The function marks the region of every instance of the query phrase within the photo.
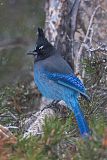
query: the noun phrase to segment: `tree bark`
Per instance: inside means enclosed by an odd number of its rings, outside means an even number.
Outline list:
[[[46,13],[46,17],[45,26],[46,36],[51,43],[57,48],[62,55],[67,61],[69,63],[73,70],[76,68],[74,64],[76,54],[76,50],[74,48],[75,44],[74,43],[74,39],[76,28],[76,23],[78,10],[79,8],[80,0],[55,0],[48,0],[46,3],[45,9]]]

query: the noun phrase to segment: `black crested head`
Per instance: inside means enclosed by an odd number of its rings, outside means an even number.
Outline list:
[[[38,28],[38,37],[42,37],[43,38],[44,37],[45,39],[45,36],[42,28]]]
[[[43,31],[41,28],[38,28],[38,35],[36,45],[34,51],[31,53],[28,54],[33,54],[35,58],[35,62],[45,59],[49,57],[54,54],[54,52],[55,48],[53,47],[51,43],[50,44],[48,40],[47,40]]]
[[[45,35],[42,29],[40,28],[38,28],[38,35],[36,45],[36,49],[38,49],[40,48],[41,50],[42,51],[41,47],[42,48],[46,47],[44,48],[49,47],[50,47],[50,44],[52,46],[45,37]],[[40,50],[38,50],[38,51],[39,51]]]

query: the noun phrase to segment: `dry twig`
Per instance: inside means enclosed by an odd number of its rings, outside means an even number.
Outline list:
[[[89,39],[90,30],[94,31],[92,29],[92,27],[93,21],[96,13],[97,11],[100,7],[100,5],[98,5],[95,9],[91,17],[87,31],[87,32],[84,38],[83,43],[82,43],[78,52],[78,54],[75,59],[76,66],[75,71],[77,73],[79,73],[80,67],[80,60],[82,53],[83,47],[84,49],[84,44],[86,44],[87,39]],[[92,36],[91,35],[91,37],[92,37]]]

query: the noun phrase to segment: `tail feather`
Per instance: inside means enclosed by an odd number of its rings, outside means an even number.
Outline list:
[[[82,136],[82,137],[90,135],[90,131],[87,121],[86,121],[84,116],[81,110],[77,97],[73,97],[72,99],[71,97],[70,104],[71,108],[72,106],[72,111],[73,111],[78,125],[80,132],[80,133]]]
[[[90,131],[87,123],[82,112],[80,110],[79,113],[76,113],[74,112],[75,117],[80,131],[80,133],[82,136],[89,135],[90,135]]]

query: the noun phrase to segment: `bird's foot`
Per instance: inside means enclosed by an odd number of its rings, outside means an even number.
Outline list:
[[[53,100],[50,104],[46,105],[41,111],[46,110],[44,109],[49,109],[49,108],[54,110],[58,107],[56,107],[58,104],[59,100]]]

